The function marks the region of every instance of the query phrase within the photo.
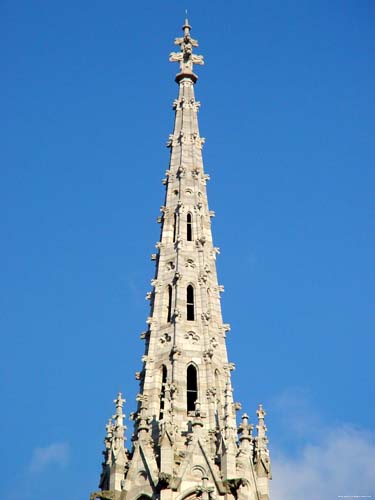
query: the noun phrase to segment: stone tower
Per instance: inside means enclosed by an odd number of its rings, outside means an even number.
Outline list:
[[[195,100],[194,89],[197,77],[193,70],[193,64],[203,64],[203,57],[192,53],[199,43],[190,36],[191,26],[186,18],[183,28],[183,36],[174,40],[180,51],[170,53],[170,61],[179,62],[180,70],[176,76],[179,92],[173,106],[175,113],[174,132],[169,136],[170,164],[163,183],[166,187],[165,203],[161,208],[161,234],[156,253],[152,255],[156,268],[151,291],[147,294],[151,307],[147,330],[141,336],[145,342],[142,371],[135,373],[141,387],[137,399],[137,410],[131,417],[135,424],[131,450],[125,448],[123,399],[120,393],[115,401],[116,413],[107,423],[103,467],[99,487],[101,491],[92,494],[90,499],[137,500],[153,499],[168,500],[218,499],[233,500],[269,500],[270,461],[264,420],[265,412],[260,404],[257,413],[257,433],[253,436],[253,427],[245,413],[238,428],[236,422],[236,412],[241,406],[233,401],[231,374],[235,364],[228,362],[225,336],[231,327],[222,320],[220,297],[223,287],[217,283],[216,256],[220,251],[212,243],[211,218],[215,215],[208,207],[206,186],[209,176],[203,171],[202,150],[204,139],[200,136],[197,117],[200,103]]]

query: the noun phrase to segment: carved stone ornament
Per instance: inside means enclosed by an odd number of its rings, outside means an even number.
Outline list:
[[[169,167],[164,176],[164,201],[156,207],[160,233],[151,257],[155,262],[153,279],[145,292],[150,304],[147,322],[141,335],[144,340],[142,362],[135,373],[139,393],[136,397],[136,411],[131,414],[133,433],[130,450],[126,449],[126,418],[123,412],[123,399],[120,392],[115,400],[116,412],[108,421],[105,431],[99,491],[91,494],[91,500],[138,500],[142,498],[170,500],[270,500],[268,480],[272,477],[264,408],[260,405],[257,412],[258,422],[254,432],[247,416],[243,416],[239,427],[236,421],[236,413],[241,407],[233,398],[232,371],[235,365],[228,362],[225,334],[231,327],[223,322],[220,304],[224,287],[218,284],[215,259],[220,250],[212,244],[211,219],[215,214],[209,207],[205,185],[210,177],[205,172],[201,149],[206,139],[201,137],[197,114],[200,104],[194,97],[197,77],[193,72],[194,65],[203,63],[202,57],[192,53],[197,41],[191,38],[189,22],[186,18],[182,37],[175,40],[179,48],[169,56],[179,64],[177,99],[173,101],[174,127],[166,145],[170,146]],[[115,353],[122,359],[120,340],[116,339]],[[157,39],[152,50],[159,46]]]
[[[211,316],[209,311],[205,311],[207,312],[202,312],[201,317],[202,320],[207,323],[210,320]]]
[[[207,389],[206,394],[207,398],[210,400],[215,398],[217,392],[216,387],[212,386]]]
[[[218,344],[218,342],[216,338],[215,337],[211,337],[210,339],[210,343],[213,349],[214,347],[214,349],[217,348]]]
[[[196,179],[199,177],[200,172],[199,168],[196,167],[192,169],[191,174],[192,172],[192,176],[195,180]]]
[[[167,269],[168,270],[173,270],[175,267],[175,263],[173,261],[169,261],[169,263],[168,261],[166,265]]]
[[[188,331],[190,332],[185,333],[184,338],[190,341],[194,344],[198,343],[200,339],[200,337],[197,333],[193,331]]]
[[[177,170],[177,176],[178,178],[182,178],[184,176],[185,172],[185,168],[183,166],[179,166]]]
[[[163,344],[167,343],[171,341],[171,335],[169,333],[164,333],[159,339],[159,341],[162,345]]]
[[[212,358],[214,354],[214,353],[213,349],[208,349],[203,352],[203,358],[205,362],[211,362]]]

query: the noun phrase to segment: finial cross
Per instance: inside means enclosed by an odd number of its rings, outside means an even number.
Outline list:
[[[193,54],[193,47],[198,47],[198,41],[190,37],[190,27],[187,18],[183,27],[184,33],[184,37],[176,38],[174,44],[180,46],[181,50],[180,52],[171,52],[169,60],[172,62],[180,62],[180,73],[193,73],[193,64],[203,65],[204,63],[202,55]]]

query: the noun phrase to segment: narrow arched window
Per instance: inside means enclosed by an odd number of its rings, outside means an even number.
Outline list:
[[[191,213],[188,213],[187,216],[187,241],[192,241],[192,217]]]
[[[162,379],[161,383],[160,400],[160,405],[159,419],[160,421],[163,417],[164,408],[165,402],[165,386],[167,379],[167,369],[165,365],[162,365]]]
[[[190,321],[194,321],[195,317],[194,304],[194,289],[192,285],[187,286],[187,304],[186,302],[187,308],[187,320]]]
[[[195,404],[198,398],[198,391],[197,374],[197,370],[194,365],[189,365],[187,368],[187,412],[194,411],[195,409]]]
[[[173,242],[177,241],[176,240],[177,226],[177,214],[175,213],[174,212],[173,229]]]
[[[168,285],[167,292],[167,298],[168,302],[167,307],[167,322],[170,322],[171,320],[172,299],[172,286],[170,285]]]

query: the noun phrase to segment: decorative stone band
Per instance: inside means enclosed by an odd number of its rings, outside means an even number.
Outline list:
[[[181,72],[176,75],[175,80],[176,83],[180,83],[184,78],[188,78],[193,81],[194,85],[197,82],[198,78],[198,77],[195,73],[191,72],[192,73],[182,72]]]

